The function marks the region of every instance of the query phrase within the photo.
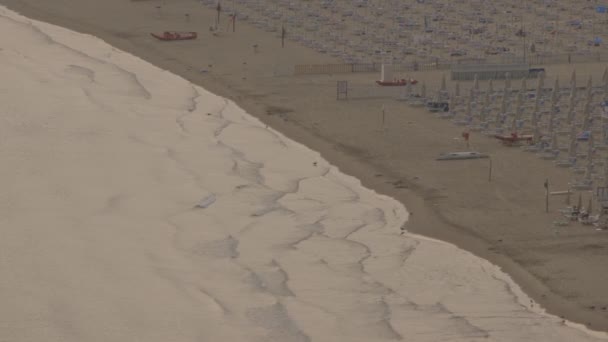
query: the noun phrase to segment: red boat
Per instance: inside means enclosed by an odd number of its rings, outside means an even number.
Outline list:
[[[377,80],[376,83],[381,86],[403,86],[407,85],[408,81],[405,79],[399,79],[401,80],[387,81],[383,81]],[[409,83],[413,85],[417,83],[418,83],[418,81],[410,78]]]
[[[166,31],[161,34],[159,34],[151,33],[152,36],[160,40],[164,41],[187,40],[196,39],[197,37],[197,32],[186,32],[170,31]]]
[[[515,146],[520,145],[523,143],[530,145],[532,144],[534,140],[534,136],[532,135],[519,135],[516,133],[512,133],[509,135],[494,135],[495,138],[501,141],[504,145],[509,146]]]

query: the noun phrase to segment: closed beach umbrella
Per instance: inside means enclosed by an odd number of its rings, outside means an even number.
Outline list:
[[[494,80],[490,79],[488,87],[488,91],[489,93],[493,93],[494,92],[493,85],[493,81]]]
[[[576,70],[574,69],[571,75],[570,83],[571,87],[576,87]]]
[[[455,97],[453,94],[449,99],[449,110],[451,113],[455,113]]]
[[[455,87],[455,96],[459,97],[460,95],[460,84],[457,80]]]
[[[444,92],[446,91],[446,78],[444,73],[442,76],[441,87],[441,91]]]
[[[476,93],[479,89],[479,85],[478,76],[476,73],[474,76],[474,81],[473,88],[475,91]]]
[[[421,86],[421,96],[422,98],[426,98],[426,86],[424,82],[423,82]]]
[[[510,74],[508,71],[505,76],[505,89],[509,89],[511,85],[510,82]]]
[[[481,109],[480,114],[480,121],[484,122],[486,119],[486,114],[489,110],[490,100],[489,92],[486,92],[484,98],[483,108]]]
[[[571,94],[570,98],[568,111],[568,115],[567,120],[568,118],[568,123],[571,124],[575,116],[575,108],[576,102],[575,97],[576,96]]]
[[[604,164],[604,185],[608,187],[608,158],[606,158]]]
[[[559,78],[556,78],[554,86],[552,93],[551,99],[551,103],[552,107],[555,107],[557,104],[558,99],[559,83]],[[553,108],[552,109],[553,111]]]

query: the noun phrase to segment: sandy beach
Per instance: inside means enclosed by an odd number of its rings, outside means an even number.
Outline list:
[[[556,189],[565,188],[570,180],[568,173],[532,156],[502,146],[489,138],[473,135],[471,144],[492,155],[493,167],[492,181],[488,183],[488,162],[483,160],[464,163],[441,164],[434,160],[438,153],[465,148],[459,136],[462,130],[448,122],[438,120],[422,109],[413,109],[397,102],[379,99],[336,101],[336,80],[347,80],[353,84],[366,84],[378,78],[377,74],[292,76],[293,65],[337,62],[332,58],[291,42],[282,50],[277,35],[240,23],[235,33],[225,31],[215,36],[208,31],[216,13],[192,1],[165,2],[162,17],[154,6],[161,1],[72,1],[1,0],[0,3],[29,17],[97,36],[109,43],[235,102],[269,126],[316,151],[343,172],[358,178],[366,186],[401,201],[410,213],[406,227],[408,231],[449,242],[488,260],[509,274],[533,300],[553,314],[584,325],[593,330],[608,331],[608,296],[605,291],[608,275],[604,272],[608,257],[606,233],[578,227],[563,229],[557,235],[551,225],[564,199],[551,199],[550,212],[545,214],[543,181],[547,178]],[[148,33],[168,30],[198,30],[200,38],[193,42],[164,43],[154,40]],[[547,74],[567,78],[574,68],[582,75],[602,73],[604,65],[547,65]],[[430,85],[439,83],[443,72],[413,72],[409,75]],[[385,126],[381,124],[381,107],[386,111]],[[451,254],[436,256],[440,260],[452,258]],[[190,13],[190,21],[184,20],[184,13]]]

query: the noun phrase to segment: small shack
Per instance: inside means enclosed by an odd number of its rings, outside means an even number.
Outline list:
[[[511,79],[517,79],[535,77],[535,74],[531,75],[529,71],[529,66],[526,64],[454,64],[451,69],[451,79],[460,81],[473,80],[477,74],[477,80],[501,79],[505,79],[508,72]]]

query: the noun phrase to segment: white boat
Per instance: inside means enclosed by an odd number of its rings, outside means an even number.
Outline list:
[[[489,158],[489,155],[482,153],[473,151],[469,151],[467,152],[454,152],[444,153],[439,156],[436,160],[455,160],[474,159]]]

